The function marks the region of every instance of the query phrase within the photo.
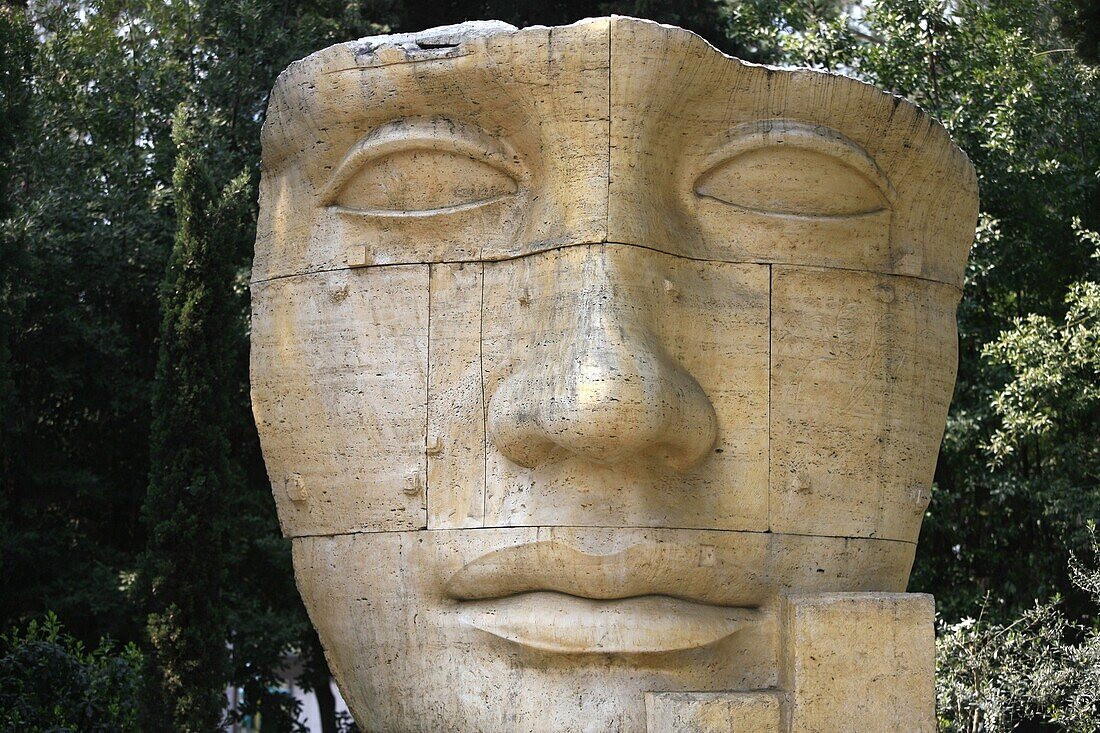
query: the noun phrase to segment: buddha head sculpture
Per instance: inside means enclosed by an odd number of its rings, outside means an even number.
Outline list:
[[[722,54],[686,30],[616,16],[551,29],[482,22],[337,44],[288,67],[274,88],[264,132],[260,222],[253,275],[252,398],[283,531],[292,540],[297,582],[344,696],[364,730],[392,733],[645,732],[644,692],[758,689],[776,685],[777,598],[795,591],[904,591],[956,376],[956,306],[978,207],[973,167],[938,124],[911,104],[849,77],[749,64]]]

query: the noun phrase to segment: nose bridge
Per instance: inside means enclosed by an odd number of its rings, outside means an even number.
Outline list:
[[[570,351],[575,363],[587,365],[583,371],[591,374],[596,368],[617,369],[624,363],[636,360],[635,349],[651,346],[649,330],[646,324],[652,304],[638,290],[638,283],[632,283],[628,276],[630,259],[616,257],[612,247],[590,247],[581,269],[580,277],[582,284],[576,306],[576,318],[563,343]]]
[[[622,319],[622,314],[616,314],[615,309],[622,309],[625,284],[616,270],[616,264],[606,247],[589,247],[582,265],[580,276],[582,285],[577,302],[577,316],[574,330],[578,337],[586,332],[598,336],[605,336],[614,323]]]
[[[587,424],[584,432],[590,436],[598,434],[613,440],[632,428],[644,427],[630,424],[639,421],[653,423],[645,426],[655,430],[670,405],[662,403],[660,392],[664,371],[669,367],[646,324],[650,304],[625,277],[627,267],[605,247],[594,247],[584,262],[581,274],[583,285],[576,309],[576,320],[562,340],[563,357],[548,365],[554,399],[548,406],[552,422]]]
[[[489,430],[496,447],[514,462],[531,468],[558,453],[578,455],[602,463],[614,464],[645,451],[675,469],[687,469],[707,454],[716,437],[716,419],[710,402],[696,381],[664,349],[649,326],[655,304],[647,290],[652,281],[632,248],[595,245],[588,250],[578,274],[583,280],[574,302],[560,304],[576,314],[571,326],[556,335],[557,341],[506,378],[489,401]]]

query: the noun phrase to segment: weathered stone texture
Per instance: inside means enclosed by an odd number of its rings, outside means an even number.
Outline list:
[[[955,314],[978,207],[974,169],[936,121],[904,101],[846,76],[758,66],[725,56],[686,30],[615,16],[554,28],[475,23],[337,44],[290,66],[275,85],[264,130],[260,214],[252,279],[252,400],[282,529],[292,542],[299,587],[345,697],[363,729],[381,733],[701,733],[931,730],[931,599],[904,595],[957,368]]]

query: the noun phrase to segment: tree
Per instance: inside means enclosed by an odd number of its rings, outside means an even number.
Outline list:
[[[163,195],[172,168],[167,128],[173,85],[156,77],[161,52],[137,30],[127,33],[132,17],[120,12],[110,16],[89,3],[83,16],[58,3],[43,3],[24,19],[31,40],[26,124],[3,125],[4,132],[19,135],[13,151],[9,206],[2,225],[5,247],[3,311],[10,353],[4,388],[3,442],[7,456],[2,486],[5,521],[0,522],[0,576],[5,586],[21,592],[0,594],[0,616],[9,624],[55,610],[75,636],[91,643],[104,634],[127,641],[138,639],[140,623],[127,589],[144,541],[138,518],[148,474],[149,391],[154,366],[157,325],[156,289],[171,239],[171,211]]]
[[[153,384],[157,361],[158,293],[176,228],[172,180],[176,153],[169,122],[174,108],[185,98],[201,100],[202,153],[214,179],[224,182],[246,167],[251,172],[247,231],[227,245],[234,272],[225,294],[233,303],[232,369],[225,386],[231,404],[225,418],[238,469],[225,492],[234,521],[223,562],[242,571],[220,601],[227,627],[232,682],[250,691],[245,712],[261,712],[271,729],[293,714],[284,697],[269,694],[288,653],[308,647],[309,624],[294,587],[287,543],[281,539],[248,403],[246,318],[260,123],[273,78],[287,63],[335,40],[376,30],[356,5],[340,1],[275,3],[270,1],[149,3],[115,0],[51,0],[22,9],[1,8],[20,35],[3,48],[4,89],[3,175],[12,182],[0,216],[3,256],[0,320],[11,355],[0,378],[0,441],[6,458],[0,490],[0,584],[19,593],[0,593],[0,621],[11,625],[55,610],[76,637],[93,644],[103,633],[130,642],[145,636],[146,612],[133,581],[147,541],[140,511],[149,482]]]
[[[981,195],[980,227],[971,251],[965,293],[959,312],[961,368],[936,475],[936,485],[919,548],[913,586],[936,593],[947,618],[960,618],[991,593],[990,613],[1010,616],[1030,607],[1036,599],[1063,593],[1070,615],[1089,613],[1083,597],[1073,589],[1065,570],[1070,553],[1083,551],[1085,522],[1100,518],[1095,486],[1071,478],[1069,463],[1054,464],[1041,444],[1026,439],[991,463],[989,449],[1003,423],[994,401],[1012,376],[1003,363],[987,360],[989,345],[1027,313],[1060,320],[1066,312],[1065,292],[1095,266],[1094,246],[1077,234],[1074,221],[1087,230],[1100,229],[1100,137],[1100,73],[1069,52],[1052,6],[1017,0],[912,3],[879,0],[865,18],[874,42],[859,54],[858,69],[870,78],[924,105],[939,116],[977,168]],[[1100,433],[1097,414],[1075,416],[1057,430],[1094,436]],[[1065,511],[1070,503],[1080,512]]]
[[[0,427],[10,423],[15,402],[14,381],[12,377],[12,330],[21,319],[20,307],[12,276],[22,255],[23,244],[17,228],[10,224],[15,210],[13,194],[19,183],[17,152],[29,125],[31,92],[30,88],[31,66],[34,49],[32,28],[22,12],[7,6],[0,6],[0,118],[6,121],[0,132]],[[10,479],[15,458],[8,429],[0,428],[0,517],[7,517],[7,499],[12,493]],[[14,533],[11,526],[0,528],[0,542]],[[0,526],[8,522],[0,518]],[[0,564],[0,579],[4,567]]]
[[[150,485],[143,508],[149,543],[143,561],[143,584],[148,594],[150,648],[146,663],[143,720],[148,730],[213,731],[220,727],[224,706],[224,690],[229,677],[226,643],[229,631],[222,600],[228,572],[229,493],[240,481],[228,437],[232,420],[234,351],[240,339],[240,314],[233,296],[236,245],[245,230],[242,203],[249,194],[247,173],[219,187],[206,157],[205,134],[182,106],[173,119],[173,136],[177,149],[173,188],[178,225],[160,297],[162,317],[161,339],[153,397]]]
[[[1075,41],[1076,49],[1081,58],[1091,63],[1100,63],[1100,0],[1070,0],[1068,7],[1063,8],[1061,17],[1064,31],[1069,38]]]
[[[1093,733],[1100,728],[1100,631],[1077,624],[1065,616],[1057,601],[1039,603],[1007,622],[990,621],[983,612],[977,619],[969,617],[956,623],[939,625],[937,644],[937,673],[936,686],[940,730],[953,733],[1008,733],[1019,730],[1042,730]],[[1092,561],[1090,565],[1071,557],[1070,572],[1076,587],[1088,596],[1094,612],[1100,610],[1100,568],[1095,525],[1089,529]]]

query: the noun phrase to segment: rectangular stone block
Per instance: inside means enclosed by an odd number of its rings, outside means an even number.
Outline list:
[[[565,27],[542,28],[470,38],[454,49],[416,49],[412,44],[375,48],[353,43],[334,45],[291,66],[273,90],[263,134],[264,174],[259,193],[265,214],[260,220],[252,278],[257,281],[310,272],[357,266],[499,259],[568,244],[605,241],[607,220],[610,18]],[[434,202],[445,213],[433,216],[401,216],[401,210],[419,208],[395,200],[393,207],[356,207],[341,199],[342,186],[361,191],[358,173],[370,180],[374,165],[392,156],[376,145],[388,135],[403,143],[403,148],[442,152],[421,168],[406,168],[401,176],[413,190],[428,191],[431,170],[436,183],[451,181],[459,198]],[[513,179],[516,192],[464,209],[460,189],[496,170]],[[466,159],[466,173],[438,166]],[[546,187],[533,190],[532,179]]]
[[[784,601],[782,620],[781,686],[787,696],[787,733],[838,733],[845,730],[872,733],[932,733],[936,730],[934,676],[935,670],[934,599],[927,594],[859,593],[792,595]]]
[[[647,733],[780,733],[780,706],[778,693],[769,691],[757,692],[662,692],[646,693],[645,700],[647,719]]]
[[[678,29],[632,18],[615,18],[611,31],[610,187],[608,193],[608,241],[638,244],[702,259],[815,265],[914,276],[961,286],[976,210],[976,184],[964,155],[914,155],[914,139],[928,140],[920,130],[930,119],[873,88],[823,74],[777,73],[718,54],[699,36],[685,37]],[[705,184],[721,181],[723,172],[734,174],[715,188]]]
[[[479,527],[483,524],[484,502],[485,430],[481,354],[481,308],[483,265],[479,263],[445,263],[430,265],[428,402],[427,453],[427,507],[429,528]]]
[[[820,268],[775,266],[772,277],[770,530],[781,533],[883,538],[914,542],[931,495],[930,488],[956,371],[958,345],[953,319],[960,292],[951,286],[911,278]]]
[[[528,472],[493,447],[491,423],[486,461],[485,526],[638,526],[765,531],[768,527],[768,318],[769,269],[764,265],[695,262],[637,247],[607,244],[597,247],[571,247],[507,261],[485,264],[484,330],[482,339],[485,395],[489,400],[509,377],[528,369],[528,380],[545,391],[574,361],[589,354],[587,350],[630,329],[631,350],[651,342],[694,379],[726,423],[708,457],[688,471],[651,470],[639,460],[604,465],[561,452],[553,470]],[[600,304],[606,293],[617,293],[611,308]],[[494,407],[485,405],[491,422]]]
[[[289,537],[348,532],[409,530],[426,527],[425,482],[425,431],[428,336],[428,265],[333,271],[280,279],[252,285],[251,381],[253,410],[283,532]]]

